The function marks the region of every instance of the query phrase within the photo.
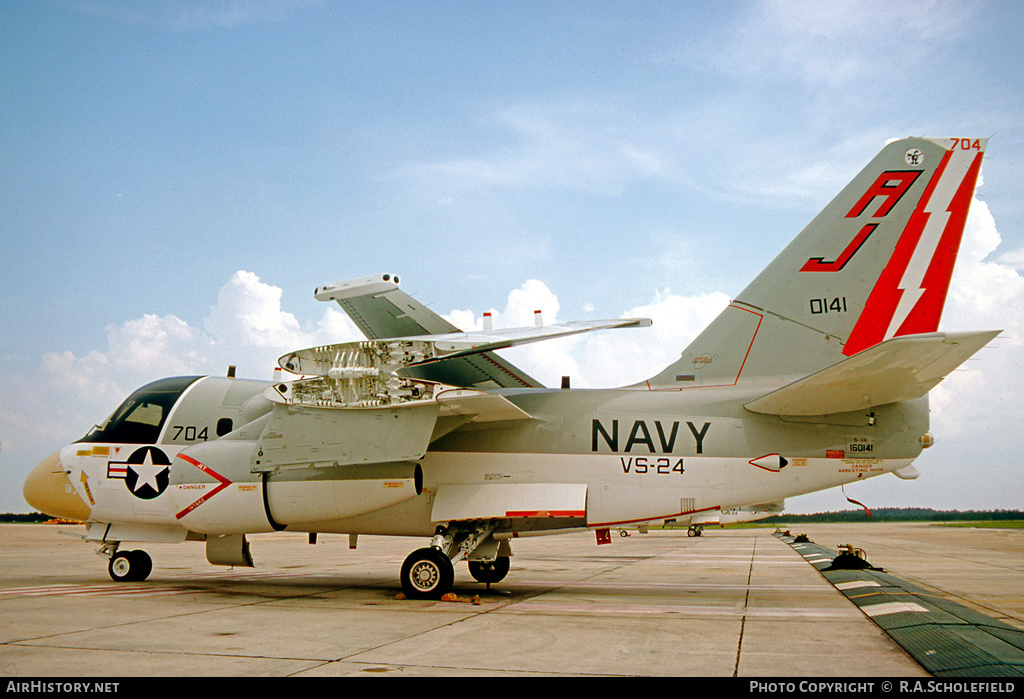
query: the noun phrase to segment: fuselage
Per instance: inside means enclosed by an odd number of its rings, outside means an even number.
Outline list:
[[[696,514],[779,500],[902,469],[921,453],[919,438],[928,431],[927,399],[892,404],[864,412],[794,418],[755,414],[742,405],[765,391],[763,385],[746,391],[738,386],[655,391],[634,388],[583,390],[533,389],[497,391],[530,418],[478,423],[438,417],[428,451],[417,463],[399,467],[370,466],[300,467],[261,471],[258,467],[260,437],[272,406],[261,395],[272,383],[217,377],[176,379],[132,395],[102,427],[37,467],[24,487],[27,500],[41,511],[91,522],[129,524],[183,538],[189,533],[252,533],[284,528],[297,531],[409,535],[430,535],[436,525],[435,498],[441,488],[461,485],[586,486],[583,504],[516,513],[501,524],[503,530],[521,533],[685,519]],[[321,502],[292,512],[289,502]],[[382,482],[384,499],[369,487]]]

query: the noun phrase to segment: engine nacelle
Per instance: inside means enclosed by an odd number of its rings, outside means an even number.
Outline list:
[[[281,525],[300,524],[349,518],[395,505],[417,496],[422,492],[422,472],[419,464],[412,462],[395,462],[382,464],[365,464],[285,470],[270,476],[266,481],[268,509],[273,521]]]
[[[414,498],[422,492],[422,474],[419,464],[412,462],[334,466],[314,466],[268,471],[255,471],[259,446],[255,440],[225,439],[193,445],[179,453],[169,484],[179,523],[191,531],[216,535],[267,532],[283,529],[289,525],[343,519],[368,513]]]

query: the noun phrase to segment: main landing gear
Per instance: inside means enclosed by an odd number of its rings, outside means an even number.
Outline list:
[[[438,548],[426,547],[415,551],[406,558],[401,570],[401,583],[408,598],[415,599],[436,599],[450,590],[454,579],[454,567],[450,558]]]
[[[113,544],[105,544],[97,554],[109,556],[108,571],[111,579],[117,582],[139,582],[145,580],[152,571],[152,559],[147,552],[141,550],[117,551],[117,543]]]
[[[454,580],[454,564],[467,558],[469,570],[475,580],[489,585],[504,579],[510,568],[510,549],[507,540],[496,540],[492,535],[497,523],[483,522],[439,525],[429,546],[412,552],[406,559],[401,569],[400,580],[406,596],[411,599],[439,599],[451,590]]]

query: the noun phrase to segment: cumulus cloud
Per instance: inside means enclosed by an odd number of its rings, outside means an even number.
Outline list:
[[[173,315],[159,316],[150,314],[105,327],[107,348],[96,349],[79,356],[70,351],[47,352],[38,359],[38,371],[13,374],[0,387],[0,418],[6,428],[2,436],[5,459],[34,463],[65,444],[85,434],[92,425],[101,421],[135,388],[165,376],[224,374],[229,364],[238,366],[238,375],[270,379],[278,357],[290,350],[320,344],[352,340],[362,337],[352,323],[335,307],[326,307],[320,320],[311,328],[302,328],[294,315],[281,308],[282,289],[263,282],[252,272],[238,271],[222,287],[200,330]]]
[[[548,386],[559,386],[563,376],[570,376],[572,387],[581,388],[616,387],[630,385],[649,378],[679,358],[679,354],[689,343],[729,302],[729,297],[721,292],[682,297],[668,289],[654,291],[651,302],[619,313],[606,313],[605,318],[650,318],[653,322],[650,328],[602,331],[526,345],[501,351],[501,355]],[[551,324],[564,320],[558,317],[560,307],[557,297],[542,281],[533,279],[510,291],[505,309],[490,309],[494,328],[531,326],[534,322],[534,310],[541,310],[544,323]],[[475,316],[472,311],[458,310],[445,317],[462,330],[482,329],[482,316]]]
[[[573,385],[581,387],[613,387],[631,385],[650,378],[678,359],[682,350],[729,304],[729,297],[721,292],[688,296],[678,295],[667,288],[655,292],[650,303],[626,310],[621,317],[651,318],[652,327],[641,329],[627,329],[596,333],[583,336],[577,341],[574,353],[578,367],[579,380],[573,379]]]
[[[989,258],[1002,242],[993,217],[986,203],[975,198],[971,206],[943,317],[942,328],[954,331],[1001,329],[1002,334],[950,376],[932,392],[933,426],[938,436],[949,438],[989,434],[997,442],[1001,430],[1024,421],[1024,413],[1017,398],[1024,388],[1024,379],[1019,368],[1024,360],[1024,277],[1013,267]]]
[[[1008,251],[999,256],[996,261],[1000,264],[1010,267],[1017,270],[1024,270],[1024,248]]]
[[[222,346],[229,342],[251,357],[255,357],[263,371],[274,366],[276,358],[288,348],[297,349],[313,344],[313,334],[303,330],[295,316],[281,308],[282,289],[261,282],[255,274],[240,270],[234,274],[219,292],[217,301],[204,321],[204,326],[217,345]]]

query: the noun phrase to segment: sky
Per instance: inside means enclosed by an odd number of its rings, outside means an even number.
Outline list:
[[[1024,423],[1024,91],[1019,34],[1024,4],[962,0],[922,2],[412,2],[242,1],[0,0],[0,360],[0,512],[27,512],[20,485],[33,466],[101,421],[137,386],[171,374],[223,374],[235,364],[241,377],[270,378],[278,356],[293,349],[361,337],[337,306],[313,300],[318,285],[384,272],[400,275],[403,289],[465,330],[480,326],[483,311],[494,311],[495,327],[530,325],[538,307],[548,322],[643,315],[654,320],[652,328],[608,332],[510,350],[503,355],[549,386],[570,374],[574,388],[622,386],[659,373],[892,137],[990,137],[942,324],[944,330],[1003,329],[1003,334],[932,392],[932,446],[916,462],[921,478],[903,482],[890,475],[786,501],[790,513],[854,508],[847,496],[873,508],[1024,509],[1024,469],[1015,439]]]

